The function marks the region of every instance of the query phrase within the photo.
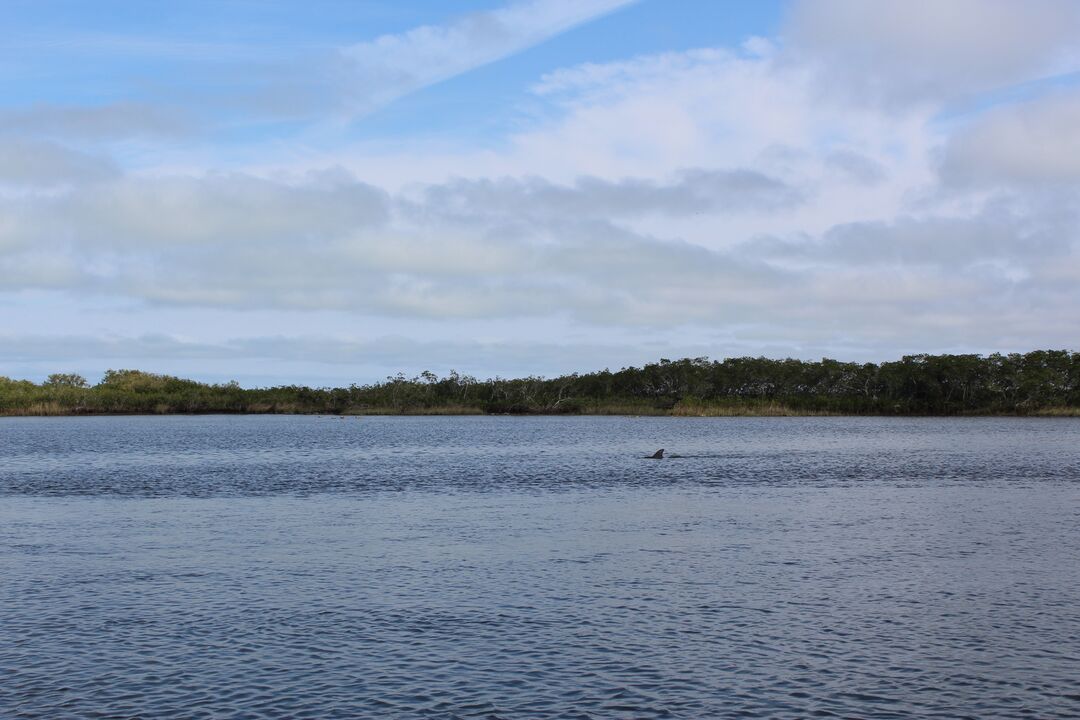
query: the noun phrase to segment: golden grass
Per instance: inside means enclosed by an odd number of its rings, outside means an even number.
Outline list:
[[[669,408],[642,402],[584,402],[577,405],[572,415],[613,416],[731,417],[804,417],[853,415],[860,414],[798,409],[773,401],[748,401],[721,403],[711,403],[694,400],[684,400]],[[351,416],[474,416],[487,414],[481,407],[466,405],[452,405],[432,407],[373,406],[354,406],[336,414]],[[63,416],[93,414],[126,414],[76,407],[56,401],[39,401],[16,407],[0,408],[0,416]],[[303,408],[298,403],[282,402],[256,402],[249,405],[237,414],[311,414],[334,415],[325,411],[316,413]],[[1054,406],[1021,413],[975,413],[979,415],[1045,417],[1080,417],[1080,407]],[[144,414],[185,414],[182,410],[164,403],[160,403]],[[541,415],[563,414],[537,410],[534,414]]]
[[[1043,417],[1080,417],[1080,407],[1074,407],[1061,406],[1044,408],[1032,412],[1031,415]]]
[[[680,402],[670,411],[670,415],[682,417],[790,417],[801,416],[831,416],[836,414],[825,411],[820,411],[797,409],[772,401],[731,404],[712,404],[692,402]]]
[[[417,416],[447,416],[470,415],[483,415],[484,411],[480,408],[463,405],[449,405],[435,407],[395,408],[391,406],[357,406],[344,411],[339,415],[358,416],[396,416],[400,415]]]
[[[75,414],[69,406],[53,401],[43,401],[16,408],[3,409],[0,413],[5,416],[62,416]]]
[[[624,416],[665,416],[671,414],[670,410],[649,405],[629,403],[592,403],[582,405],[578,414],[585,415]]]

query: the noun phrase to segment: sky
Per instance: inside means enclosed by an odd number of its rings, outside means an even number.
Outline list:
[[[1080,4],[1072,0],[356,0],[196,0],[167,4],[125,0],[5,0],[0,62],[0,375],[38,380],[53,372],[80,372],[94,383],[106,369],[131,368],[241,385],[347,385],[429,370],[492,377],[614,369],[664,358],[758,356],[883,361],[914,353],[981,353],[1080,347]]]

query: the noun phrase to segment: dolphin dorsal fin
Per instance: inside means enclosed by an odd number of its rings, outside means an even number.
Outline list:
[[[650,459],[663,459],[664,455],[664,449],[658,449],[654,454],[650,456]]]

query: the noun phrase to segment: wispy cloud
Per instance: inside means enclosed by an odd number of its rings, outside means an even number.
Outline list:
[[[356,116],[367,113],[412,92],[506,57],[540,43],[577,25],[630,4],[636,0],[525,0],[495,10],[468,15],[446,25],[417,27],[404,33],[383,35],[371,41],[355,44],[341,51],[346,65],[345,83],[349,111]]]

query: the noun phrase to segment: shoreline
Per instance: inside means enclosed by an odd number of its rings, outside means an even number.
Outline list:
[[[1080,417],[1080,351],[1036,350],[1025,354],[959,355],[912,355],[881,364],[741,357],[718,361],[705,358],[664,359],[642,366],[546,378],[536,376],[480,379],[452,371],[444,378],[427,371],[409,379],[402,373],[373,384],[325,387],[297,385],[245,388],[234,382],[214,384],[136,370],[108,370],[95,386],[76,373],[54,373],[41,383],[0,377],[0,416],[27,416],[216,414],[407,415],[453,416],[478,415],[591,415],[712,417],[959,416],[1025,416]]]
[[[770,409],[760,412],[752,408],[742,409],[719,408],[696,412],[675,409],[671,411],[648,411],[626,412],[617,410],[585,412],[551,412],[535,411],[515,412],[455,411],[445,412],[438,409],[393,411],[378,410],[366,411],[351,410],[338,413],[281,411],[228,411],[106,412],[24,412],[0,411],[0,418],[99,417],[232,416],[298,416],[340,418],[387,417],[612,417],[633,418],[658,417],[681,418],[758,418],[773,417],[800,418],[815,417],[848,418],[854,417],[899,418],[1080,418],[1080,408],[1049,408],[1028,412],[888,413],[851,413],[789,409]]]

